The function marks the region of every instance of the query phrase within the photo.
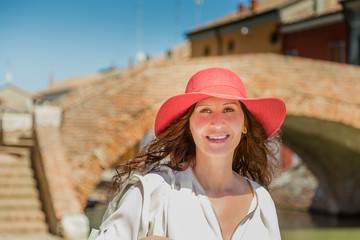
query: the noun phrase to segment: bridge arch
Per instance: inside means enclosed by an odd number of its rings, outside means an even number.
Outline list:
[[[360,130],[343,124],[329,121],[306,117],[292,116],[287,116],[283,126],[282,137],[283,143],[291,148],[301,157],[308,167],[318,179],[321,188],[325,194],[321,196],[321,200],[324,204],[323,209],[316,209],[333,214],[352,214],[360,212],[360,175],[359,171],[360,167],[360,150],[359,146],[360,140]]]
[[[242,77],[247,90],[248,97],[278,97],[285,101],[288,115],[285,121],[282,132],[283,142],[300,155],[319,180],[324,191],[332,197],[328,202],[328,208],[333,213],[360,213],[360,209],[355,205],[359,202],[360,194],[357,190],[360,180],[354,169],[358,169],[359,156],[357,151],[359,147],[360,111],[360,86],[359,81],[360,71],[359,67],[300,58],[271,54],[250,54],[246,55],[192,59],[184,62],[152,68],[139,73],[121,82],[127,85],[108,96],[110,102],[115,102],[114,108],[128,108],[129,102],[119,98],[131,97],[136,99],[141,93],[141,98],[146,109],[133,114],[131,120],[122,123],[107,141],[95,147],[85,166],[78,170],[74,182],[79,197],[85,205],[86,198],[97,184],[103,171],[111,166],[132,147],[136,145],[148,131],[152,129],[156,112],[161,103],[170,96],[183,92],[187,81],[192,73],[207,67],[224,67],[230,69]],[[79,109],[76,116],[83,114]],[[106,98],[106,94],[99,97]],[[340,171],[333,173],[335,169]],[[335,179],[336,183],[330,180]]]

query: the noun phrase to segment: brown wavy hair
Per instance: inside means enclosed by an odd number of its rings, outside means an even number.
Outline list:
[[[118,188],[134,173],[145,174],[154,170],[162,164],[166,165],[175,170],[182,171],[189,167],[194,161],[196,153],[195,148],[195,144],[190,131],[189,122],[190,117],[194,110],[195,103],[179,118],[159,133],[156,139],[154,139],[147,145],[143,149],[137,156],[121,165],[116,170],[118,174],[113,177],[112,186]],[[247,109],[245,105],[240,102],[244,115],[244,125],[247,129],[247,133],[243,135],[238,146],[236,148],[234,154],[232,167],[234,171],[257,182],[266,188],[270,184],[273,172],[277,166],[276,157],[280,140],[278,132],[274,137],[267,139],[266,133],[263,127]],[[275,147],[269,151],[270,145]],[[274,142],[274,144],[269,143]]]

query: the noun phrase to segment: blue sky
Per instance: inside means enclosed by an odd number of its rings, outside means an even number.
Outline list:
[[[165,51],[172,48],[185,40],[185,33],[199,25],[218,18],[236,10],[240,1],[248,5],[248,0],[202,0],[201,11],[195,4],[195,0],[0,0],[0,86],[6,84],[7,76],[11,75],[11,83],[31,93],[35,93],[48,86],[50,73],[53,72],[56,83],[69,78],[95,73],[112,65],[119,68],[128,66],[130,61],[135,62],[136,51],[141,50],[146,54],[154,57]],[[141,21],[141,28],[137,27]]]

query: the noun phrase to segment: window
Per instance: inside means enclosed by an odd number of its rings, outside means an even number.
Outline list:
[[[278,32],[274,31],[270,36],[270,41],[272,44],[276,44],[277,43],[279,39],[279,35]]]
[[[228,42],[227,49],[228,53],[233,53],[235,49],[235,44],[233,40],[231,40]]]
[[[284,50],[284,55],[297,56],[299,56],[299,54],[297,49],[290,49],[288,50]]]
[[[357,44],[358,51],[357,64],[360,65],[360,36],[358,36],[358,46]]]
[[[205,46],[203,54],[205,56],[209,56],[210,54],[210,47],[209,46]]]
[[[329,60],[332,61],[336,62],[345,63],[345,42],[341,40],[339,41],[335,41],[330,43],[329,46]]]

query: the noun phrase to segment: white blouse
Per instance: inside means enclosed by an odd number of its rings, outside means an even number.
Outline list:
[[[168,167],[162,166],[159,171],[142,176],[138,176],[130,181],[110,203],[106,212],[99,230],[93,229],[88,240],[102,240],[109,239],[134,240],[153,235],[166,237],[176,240],[222,240],[221,229],[211,203],[202,187],[197,180],[191,168],[181,171],[175,171]],[[270,195],[265,189],[255,182],[250,180],[254,193],[253,199],[247,215],[239,224],[232,235],[231,240],[247,239],[276,240],[281,239],[275,207]]]

